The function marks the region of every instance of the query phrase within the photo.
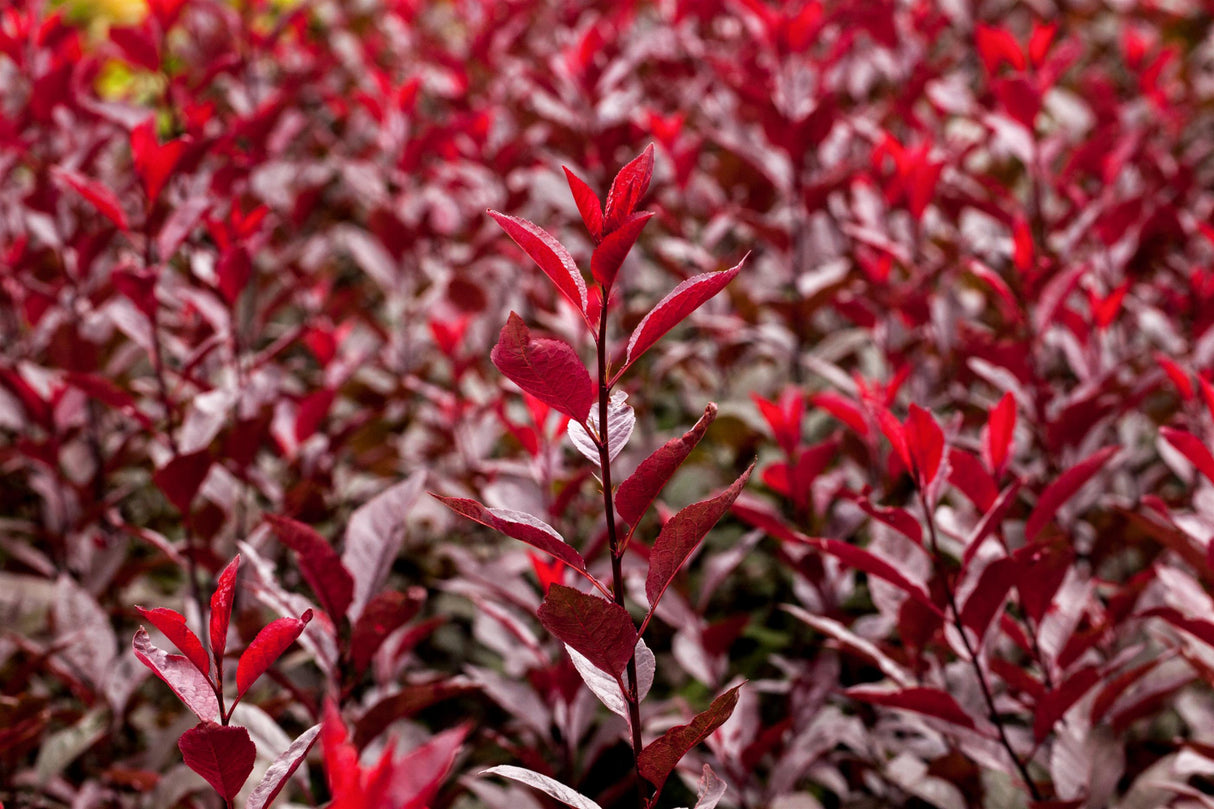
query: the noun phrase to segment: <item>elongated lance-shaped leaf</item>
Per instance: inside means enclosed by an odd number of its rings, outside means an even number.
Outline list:
[[[209,630],[212,655],[216,665],[216,682],[222,681],[223,659],[233,603],[235,586],[241,557],[237,554],[220,574],[210,602],[210,613]]]
[[[652,176],[654,164],[654,148],[651,143],[640,155],[621,168],[614,179],[606,201],[604,214],[603,233],[606,234],[620,227],[625,219],[635,211],[637,205],[647,190]]]
[[[592,254],[591,263],[592,277],[610,292],[620,268],[649,219],[653,216],[653,212],[641,212],[632,215],[623,221],[619,227],[604,237]]]
[[[1166,441],[1182,453],[1187,460],[1191,463],[1205,476],[1214,483],[1214,455],[1204,443],[1194,435],[1184,430],[1165,426],[1160,428],[1160,434]]]
[[[346,614],[352,622],[356,622],[373,596],[382,586],[404,540],[406,518],[424,489],[427,473],[420,469],[405,480],[393,485],[356,509],[348,522],[341,562],[354,578],[353,598]]]
[[[256,757],[256,748],[246,728],[237,726],[223,726],[213,722],[204,722],[184,732],[177,742],[185,763],[211,785],[228,804],[232,802],[252,771]]]
[[[353,597],[354,580],[350,573],[342,564],[340,558],[329,542],[309,526],[289,518],[277,515],[266,515],[267,519],[279,540],[297,553],[301,572],[333,622],[339,623],[345,615]]]
[[[740,272],[746,258],[730,269],[720,272],[706,273],[694,276],[682,282],[647,314],[633,331],[628,344],[623,367],[617,372],[616,377],[635,362],[647,350],[676,325],[723,289]]]
[[[212,684],[195,665],[182,655],[171,655],[153,645],[146,630],[141,627],[136,633],[132,643],[135,656],[159,677],[201,721],[214,721],[219,715],[218,701]]]
[[[725,490],[713,498],[690,505],[679,511],[664,524],[652,549],[646,583],[646,594],[652,611],[678,571],[710,530],[728,510],[741,492],[754,468],[753,462],[745,472]]]
[[[205,677],[210,675],[209,659],[200,639],[188,628],[184,616],[173,610],[165,608],[147,609],[136,605],[136,610],[166,636],[195,666]]]
[[[909,413],[905,426],[905,439],[921,485],[926,486],[934,480],[942,461],[945,438],[940,427],[930,412],[913,403],[909,407]]]
[[[602,205],[597,195],[586,183],[569,169],[562,166],[577,208],[586,227],[596,244],[601,240],[603,221],[603,214]]]
[[[517,539],[562,561],[580,572],[586,572],[586,562],[577,551],[552,527],[533,515],[508,509],[490,509],[471,499],[447,497],[431,493],[433,497],[458,514]]]
[[[320,731],[320,724],[316,724],[305,731],[291,743],[289,747],[273,761],[258,784],[250,794],[245,805],[245,809],[266,809],[276,798],[302,763],[313,745]]]
[[[631,475],[620,484],[615,495],[615,506],[620,517],[631,526],[635,526],[666,484],[702,438],[708,427],[716,417],[717,405],[711,402],[693,428],[680,437],[670,440],[644,460]]]
[[[655,787],[655,795],[659,795],[668,777],[686,753],[703,741],[729,718],[737,703],[739,691],[743,684],[739,684],[717,697],[705,711],[697,715],[690,723],[674,727],[644,748],[638,757],[637,764],[640,775]]]
[[[1015,397],[1008,391],[990,412],[987,424],[984,429],[982,449],[985,459],[992,474],[999,475],[1008,459],[1012,445],[1017,414]]]
[[[1043,491],[1025,525],[1025,539],[1031,543],[1052,519],[1060,507],[1078,492],[1109,460],[1120,448],[1116,446],[1110,446],[1100,450],[1065,471]]]
[[[562,642],[575,649],[595,666],[616,678],[620,678],[633,654],[638,638],[635,626],[627,611],[616,603],[558,584],[552,584],[537,614],[541,624]]]
[[[852,698],[873,704],[910,711],[933,717],[970,729],[975,726],[972,718],[956,701],[950,693],[935,688],[925,687],[912,687],[893,690],[885,690],[872,687],[861,686],[847,689],[845,693]]]
[[[560,340],[549,338],[533,338],[522,319],[512,311],[497,343],[491,351],[491,360],[500,371],[526,392],[553,408],[579,422],[585,422],[596,397],[595,386],[588,372],[572,346]]]
[[[122,231],[128,232],[130,228],[126,215],[115,193],[105,185],[75,172],[59,167],[54,167],[51,175],[60,182],[66,184],[87,201],[100,213],[108,219]]]
[[[587,294],[585,282],[574,261],[566,249],[556,238],[532,222],[489,209],[489,214],[506,232],[536,263],[553,282],[559,291],[585,316],[587,306]]]
[[[306,625],[313,617],[312,610],[307,610],[298,619],[287,617],[276,619],[262,629],[240,657],[236,675],[238,696],[243,696],[256,679],[261,676],[302,633]]]
[[[609,459],[613,461],[626,444],[632,433],[636,420],[635,411],[626,401],[628,395],[623,391],[617,390],[612,393],[608,406],[607,432]],[[597,466],[600,460],[597,443],[601,438],[598,408],[592,408],[587,420],[589,431],[579,423],[571,421],[567,428],[567,435],[578,451]]]
[[[496,775],[514,780],[539,790],[573,809],[602,809],[597,803],[568,786],[550,777],[528,769],[510,765],[501,765],[481,771],[479,775]]]

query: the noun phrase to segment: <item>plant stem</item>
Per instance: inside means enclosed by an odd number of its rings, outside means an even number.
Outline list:
[[[609,386],[607,378],[607,355],[606,340],[608,305],[608,292],[604,288],[597,347],[599,431],[598,444],[605,514],[612,568],[612,586],[615,603],[625,607],[622,559],[625,548],[618,537],[615,523],[610,464],[610,452],[608,432]],[[628,661],[626,672],[628,679],[625,696],[628,707],[637,783],[638,806],[644,806],[643,786],[644,782],[639,769],[639,757],[643,748],[641,735],[635,647]]]
[[[947,571],[942,571],[942,580],[954,626],[957,630],[976,676],[988,711],[988,717],[995,726],[1002,746],[1009,756],[1025,783],[1034,801],[1042,801],[1042,795],[1028,772],[1027,763],[1021,759],[1012,746],[1003,723],[996,708],[992,692],[978,657],[977,651],[971,642],[962,623],[954,592]],[[934,519],[923,485],[918,485],[919,502],[923,509],[928,529],[933,557],[937,565],[941,565],[942,561]]]

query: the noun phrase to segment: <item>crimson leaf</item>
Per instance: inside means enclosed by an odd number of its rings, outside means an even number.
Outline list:
[[[646,593],[652,611],[678,571],[708,532],[730,508],[747,482],[755,464],[752,462],[745,472],[726,489],[715,497],[688,506],[679,511],[664,524],[653,546],[646,581]]]
[[[512,311],[491,354],[491,361],[501,372],[526,392],[576,421],[584,423],[595,400],[595,387],[587,371],[573,348],[565,342],[549,338],[532,338],[523,320]]]
[[[142,627],[136,632],[132,643],[135,656],[168,685],[183,703],[203,721],[211,721],[218,716],[219,708],[217,697],[210,681],[185,656],[168,654],[151,643],[148,633]]]
[[[1080,490],[1105,464],[1118,451],[1119,447],[1111,446],[1102,449],[1065,471],[1043,491],[1025,525],[1025,540],[1032,542],[1051,520],[1059,508]]]
[[[1101,679],[1096,666],[1086,666],[1068,677],[1062,685],[1048,692],[1038,701],[1034,711],[1033,733],[1035,741],[1039,743],[1044,740],[1059,719]]]
[[[716,416],[718,406],[711,402],[693,428],[680,437],[670,440],[644,460],[631,475],[620,484],[615,495],[615,506],[621,518],[630,525],[635,526],[665,485],[699,442]]]
[[[1160,428],[1160,432],[1164,439],[1183,454],[1188,461],[1210,480],[1214,482],[1214,456],[1201,440],[1189,432],[1183,430],[1164,426]]]
[[[276,619],[262,629],[242,654],[239,660],[236,678],[239,697],[243,695],[258,677],[266,671],[299,636],[308,622],[312,619],[312,610],[306,610],[299,619],[287,617]]]
[[[143,182],[147,199],[147,205],[150,209],[156,201],[163,186],[183,153],[186,143],[181,139],[173,140],[161,145],[157,137],[154,115],[132,130],[131,137],[132,156],[135,168]]]
[[[993,561],[984,568],[974,589],[967,599],[960,612],[960,618],[964,626],[975,632],[981,641],[997,611],[1001,607],[1008,592],[1018,578],[1019,566],[1016,561],[1010,558],[1001,558]]]
[[[659,794],[666,780],[685,754],[705,739],[728,719],[736,706],[741,683],[717,697],[705,711],[697,715],[690,723],[673,727],[642,750],[637,760],[637,766],[641,775],[655,787],[655,794]]]
[[[200,639],[187,626],[184,616],[173,610],[165,608],[148,609],[136,605],[136,610],[166,636],[204,676],[209,675],[209,659]]]
[[[925,486],[934,480],[938,472],[943,455],[944,435],[938,424],[930,413],[913,402],[909,408],[909,412],[905,428],[905,436],[909,451],[919,476],[921,485]]]
[[[332,620],[338,623],[345,614],[353,597],[353,578],[329,543],[318,533],[310,527],[292,519],[276,515],[267,515],[267,519],[279,540],[297,553],[302,574]]]
[[[321,730],[318,724],[306,730],[290,744],[288,748],[273,761],[258,784],[250,794],[244,809],[264,809],[272,803],[304,760]]]
[[[616,229],[609,233],[595,249],[591,259],[591,271],[594,278],[607,290],[611,289],[620,267],[648,221],[654,214],[650,212],[641,212],[630,216]]]
[[[216,664],[217,680],[222,680],[222,661],[226,647],[227,632],[230,621],[236,579],[241,557],[237,554],[221,573],[210,603],[210,638],[212,654]]]
[[[175,456],[153,475],[153,481],[171,503],[183,514],[188,513],[190,505],[206,477],[212,462],[210,454],[206,448],[192,453]]]
[[[602,205],[594,191],[582,180],[574,174],[566,167],[562,166],[579,212],[588,230],[596,243],[600,241],[602,233],[603,217]]]
[[[585,282],[574,261],[564,246],[550,234],[532,222],[495,211],[489,210],[489,214],[506,232],[536,263],[553,282],[559,291],[582,313],[586,313],[587,295]]]
[[[230,805],[253,769],[256,756],[256,748],[246,728],[237,726],[222,726],[214,722],[204,722],[186,731],[180,738],[178,744],[186,764],[212,786]]]
[[[124,232],[129,232],[129,223],[116,195],[106,185],[69,170],[57,167],[52,170],[54,177],[69,186],[93,206],[99,212]]]
[[[431,493],[432,496],[457,513],[534,547],[564,562],[580,572],[586,572],[586,562],[577,551],[552,527],[530,514],[506,509],[489,509],[472,499],[446,497]]]
[[[632,214],[640,200],[647,190],[651,179],[654,165],[654,148],[651,143],[639,156],[628,163],[618,172],[609,191],[605,206],[603,232],[609,233],[619,227],[628,216]]]
[[[592,664],[619,679],[635,649],[637,638],[636,628],[629,614],[622,606],[559,584],[552,584],[537,614],[541,624],[560,640],[586,657]]]
[[[984,436],[983,448],[990,471],[998,476],[1007,461],[1012,442],[1017,414],[1014,396],[1009,392],[1004,395],[1000,401],[990,412]]]
[[[682,282],[655,306],[641,321],[633,332],[628,343],[625,362],[619,373],[636,361],[641,355],[671,329],[721,290],[737,275],[745,261],[745,256],[742,261],[728,270],[697,275]]]

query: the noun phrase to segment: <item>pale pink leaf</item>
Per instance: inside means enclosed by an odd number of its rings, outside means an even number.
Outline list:
[[[500,765],[481,771],[479,775],[496,775],[517,781],[540,791],[574,809],[602,809],[597,803],[571,788],[550,777],[531,770],[510,765]]]
[[[626,444],[634,429],[636,418],[634,409],[626,402],[627,396],[625,392],[617,390],[612,395],[608,405],[608,425],[607,440],[610,460],[614,460]],[[567,430],[568,437],[578,451],[589,460],[597,465],[601,459],[596,442],[601,436],[599,425],[599,411],[597,407],[592,407],[587,420],[589,431],[579,423],[570,420]]]
[[[245,809],[266,809],[276,798],[305,759],[319,733],[321,725],[317,724],[306,730],[291,743],[289,747],[272,762],[259,783],[250,794],[245,805]]]
[[[148,633],[141,627],[135,634],[132,645],[136,657],[172,689],[182,702],[203,721],[214,721],[219,715],[218,700],[211,684],[195,665],[182,655],[170,655],[152,644]]]
[[[346,615],[355,623],[370,599],[381,587],[404,540],[407,516],[423,491],[426,478],[426,470],[420,470],[405,480],[392,486],[379,494],[360,507],[352,514],[346,529],[341,562],[354,578],[353,598]]]
[[[569,654],[575,668],[592,693],[612,712],[626,719],[628,718],[628,703],[617,679],[597,667],[573,647],[566,644],[565,648]],[[653,653],[640,638],[636,643],[635,654],[638,683],[638,700],[643,700],[652,686],[656,667],[656,659]]]

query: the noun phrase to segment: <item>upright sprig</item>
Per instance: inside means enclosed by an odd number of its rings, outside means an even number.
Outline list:
[[[490,356],[495,366],[524,391],[569,417],[569,441],[598,469],[612,578],[607,583],[589,569],[586,561],[555,528],[532,514],[485,506],[471,499],[435,496],[454,511],[526,543],[567,565],[587,581],[593,593],[553,583],[537,612],[541,624],[563,642],[583,680],[603,703],[628,721],[637,779],[637,806],[655,807],[664,785],[682,757],[728,719],[738,699],[739,685],[725,692],[686,725],[675,726],[646,746],[642,737],[640,706],[653,680],[655,658],[641,639],[664,593],[713,525],[724,515],[747,482],[751,468],[715,497],[684,507],[666,522],[654,541],[645,582],[647,608],[639,627],[627,609],[623,558],[646,511],[707,430],[717,411],[711,403],[693,429],[655,450],[616,488],[611,464],[631,436],[636,416],[623,391],[613,391],[625,372],[664,335],[721,290],[741,271],[741,262],[727,271],[698,274],[682,282],[646,314],[617,353],[612,353],[609,332],[615,283],[624,261],[653,212],[637,210],[653,175],[654,151],[652,145],[617,173],[604,205],[591,188],[568,168],[564,169],[576,205],[595,245],[590,262],[590,286],[566,247],[535,223],[495,211],[488,212],[579,312],[596,347],[593,374],[572,345],[560,339],[533,336],[520,316],[512,311]],[[598,807],[592,800],[540,773],[504,765],[488,772],[524,782],[578,809]],[[725,789],[707,766],[701,780],[700,809],[713,807]]]

